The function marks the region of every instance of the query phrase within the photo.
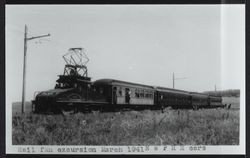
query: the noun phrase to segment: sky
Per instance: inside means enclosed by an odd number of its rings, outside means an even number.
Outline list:
[[[90,61],[87,65],[89,74],[93,81],[104,78],[110,78],[132,82],[172,88],[172,75],[174,71],[176,78],[187,78],[175,81],[175,88],[184,90],[200,92],[214,90],[216,85],[217,90],[234,89],[239,89],[244,86],[245,72],[245,14],[244,5],[122,5],[38,5],[6,5],[6,94],[7,100],[16,101],[21,101],[22,91],[22,84],[24,32],[24,25],[28,25],[28,37],[43,35],[50,33],[51,37],[28,41],[27,60],[27,85],[26,100],[33,99],[34,92],[52,89],[58,76],[63,73],[65,63],[62,56],[67,53],[69,48],[76,47],[83,47]]]

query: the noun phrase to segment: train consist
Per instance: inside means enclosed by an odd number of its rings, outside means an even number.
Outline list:
[[[134,83],[111,79],[102,79],[92,82],[90,78],[87,75],[87,70],[86,63],[88,60],[83,63],[82,57],[85,55],[82,48],[71,48],[69,53],[63,56],[66,63],[63,75],[59,75],[55,88],[51,90],[40,92],[37,94],[32,102],[34,112],[39,113],[48,112],[59,113],[67,111],[74,111],[72,112],[82,111],[116,109],[161,109],[167,107],[171,107],[174,109],[190,109],[209,108],[226,107],[222,103],[222,98],[218,96],[213,96],[201,93],[185,91],[162,87],[158,87]]]

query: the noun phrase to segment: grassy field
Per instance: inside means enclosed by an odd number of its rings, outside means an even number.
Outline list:
[[[101,113],[95,112],[86,114],[80,113],[73,115],[66,116],[60,115],[39,115],[28,113],[24,115],[17,114],[13,116],[12,127],[13,125],[12,136],[14,145],[20,144],[33,145],[235,145],[239,144],[239,110],[217,109],[206,109],[194,111],[192,110],[179,110],[165,109],[163,114],[160,110],[152,111],[148,110],[140,111],[133,111],[109,113]],[[227,98],[222,100],[232,103],[232,107],[239,107],[239,98]]]

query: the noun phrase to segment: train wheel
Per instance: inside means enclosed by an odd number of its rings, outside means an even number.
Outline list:
[[[69,115],[75,114],[74,110],[67,111],[63,109],[62,108],[61,113],[66,116]]]
[[[161,106],[161,112],[164,113],[164,106]]]
[[[197,105],[193,105],[192,109],[193,107],[193,110],[197,110],[198,108],[198,106]]]
[[[62,107],[61,110],[61,114],[65,115],[69,115],[74,114],[78,112],[78,110],[76,106],[72,106],[71,104],[71,106],[67,105],[66,107]]]

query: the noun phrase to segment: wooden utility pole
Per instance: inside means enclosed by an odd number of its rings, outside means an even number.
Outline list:
[[[175,80],[187,79],[185,78],[187,77],[179,78],[175,78],[175,75],[173,71],[173,89],[175,89]]]
[[[175,76],[173,72],[173,90],[175,87]]]
[[[24,56],[23,71],[23,80],[22,95],[22,113],[24,113],[25,95],[26,79],[25,81],[26,77],[26,61],[27,45],[27,26],[25,25],[24,41]]]
[[[24,113],[25,100],[26,84],[26,64],[27,48],[27,43],[28,41],[33,39],[45,37],[50,36],[50,34],[44,35],[33,37],[28,38],[27,36],[28,32],[28,29],[26,25],[25,24],[24,39],[24,56],[23,71],[23,79],[22,94],[22,113]]]

